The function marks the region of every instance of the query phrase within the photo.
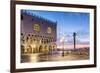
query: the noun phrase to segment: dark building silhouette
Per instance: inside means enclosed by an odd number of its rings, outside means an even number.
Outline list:
[[[56,43],[56,39],[57,35],[56,37],[57,31],[56,32],[57,26],[57,22],[54,22],[49,20],[42,17],[37,16],[27,12],[28,11],[24,11],[24,13],[22,9],[21,14],[21,52],[24,53],[37,53],[37,52],[41,53],[41,52],[43,53],[48,52],[56,48],[56,44],[55,41]]]

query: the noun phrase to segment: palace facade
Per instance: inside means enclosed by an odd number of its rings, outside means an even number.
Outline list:
[[[24,10],[25,11],[21,10],[21,50],[22,54],[37,53],[47,53],[55,49],[56,49],[56,45],[57,29],[57,22],[54,22],[39,16],[37,16]]]

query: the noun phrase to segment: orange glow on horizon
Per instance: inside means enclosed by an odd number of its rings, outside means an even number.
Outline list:
[[[82,45],[84,44],[76,44],[76,48],[82,48],[89,47],[89,45],[87,44]],[[73,49],[74,47],[74,45],[64,45],[64,48],[69,49]],[[62,45],[57,45],[57,48],[62,48]]]

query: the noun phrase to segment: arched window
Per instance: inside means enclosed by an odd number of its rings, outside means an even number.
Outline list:
[[[47,29],[47,33],[51,33],[52,31],[51,27],[48,27]]]
[[[39,24],[33,24],[33,29],[36,31],[40,31],[40,27]]]

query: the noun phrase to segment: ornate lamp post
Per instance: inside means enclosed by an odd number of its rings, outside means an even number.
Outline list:
[[[62,45],[62,56],[64,56],[64,41],[65,39],[63,35],[60,41]]]

